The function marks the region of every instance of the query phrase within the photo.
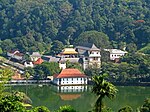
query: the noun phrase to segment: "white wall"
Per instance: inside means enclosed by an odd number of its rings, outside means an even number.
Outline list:
[[[120,58],[120,57],[125,55],[125,53],[119,53],[121,54],[117,53],[116,54],[112,53],[114,54],[110,54],[110,60],[115,60],[116,58]]]
[[[61,78],[61,83],[60,81],[59,83],[60,79],[54,79],[53,83],[59,85],[82,85],[87,84],[87,78]]]
[[[89,52],[89,57],[96,57],[94,56],[99,57],[102,55],[100,55],[100,51],[92,51],[90,52],[89,50],[88,54]]]

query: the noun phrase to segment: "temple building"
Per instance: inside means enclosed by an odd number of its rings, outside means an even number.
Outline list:
[[[53,76],[54,80],[53,78],[53,83],[60,86],[65,85],[86,85],[87,83],[87,76],[86,75],[81,73],[78,69],[73,69],[67,68],[69,69],[63,69],[60,74],[57,74]]]
[[[100,49],[98,48],[93,44],[84,44],[86,45],[78,46],[76,48],[77,53],[78,52],[80,57],[82,60],[82,62],[84,70],[89,67],[95,67],[100,68],[101,66],[101,58]]]

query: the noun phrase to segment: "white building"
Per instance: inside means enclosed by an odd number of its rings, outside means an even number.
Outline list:
[[[34,66],[32,62],[25,62],[24,65],[25,67],[29,67],[33,68]]]
[[[91,66],[92,67],[93,66],[99,68],[101,67],[101,58],[100,49],[99,49],[93,44],[85,44],[87,45],[79,46],[76,47],[76,52],[77,50],[79,54],[83,61],[83,68],[85,69]]]
[[[54,84],[63,86],[64,85],[86,85],[87,84],[87,80],[88,80],[86,75],[82,74],[78,69],[63,69],[60,74],[57,74],[53,76],[54,78],[53,82]]]
[[[129,53],[127,51],[123,51],[119,49],[104,49],[105,51],[109,51],[110,55],[109,54],[110,60],[116,61],[114,60],[119,59],[127,53]]]

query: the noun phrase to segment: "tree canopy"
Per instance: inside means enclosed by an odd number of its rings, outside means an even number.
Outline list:
[[[65,44],[75,44],[74,41],[79,38],[85,33],[90,32],[91,37],[98,36],[98,39],[95,40],[88,38],[93,42],[99,47],[107,47],[108,41],[113,41],[117,43],[117,47],[120,42],[125,42],[128,48],[133,48],[130,46],[135,46],[138,50],[150,43],[150,13],[149,0],[119,0],[72,0],[12,0],[1,0],[0,3],[0,46],[3,52],[14,49],[18,49],[24,52],[27,51],[38,51],[42,52],[49,51],[54,40],[58,40]],[[96,31],[101,33],[96,34]]]

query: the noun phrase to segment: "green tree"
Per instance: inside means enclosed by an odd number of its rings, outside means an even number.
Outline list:
[[[74,109],[72,109],[74,108],[69,105],[65,105],[67,106],[61,106],[57,112],[78,112]]]
[[[117,90],[115,86],[109,82],[108,82],[103,78],[107,76],[104,74],[102,75],[93,76],[92,81],[93,79],[94,84],[92,90],[92,92],[96,94],[98,98],[97,99],[96,103],[95,104],[95,109],[93,109],[97,112],[102,112],[104,108],[103,100],[105,96],[106,98],[106,96],[111,99],[112,99],[114,98],[116,93],[117,93]]]
[[[106,48],[110,46],[109,39],[109,37],[105,34],[101,32],[93,31],[89,31],[81,33],[77,39],[76,38],[75,44],[77,45],[81,45],[85,43],[94,43],[98,48],[102,47],[100,48]]]
[[[66,63],[66,68],[75,68],[81,71],[82,72],[83,72],[83,68],[81,64],[77,63],[72,63],[68,61]]]
[[[30,111],[33,112],[50,112],[50,111],[47,107],[43,106],[39,106],[34,108]]]
[[[3,54],[3,51],[1,47],[0,48],[0,55]],[[0,42],[0,44],[1,44],[1,43]]]
[[[40,65],[37,65],[34,69],[35,73],[35,77],[39,76],[37,77],[41,79],[45,79],[48,77],[46,76],[51,76],[60,72],[59,65],[57,62],[52,62],[48,63],[50,62],[45,62]]]
[[[27,86],[28,80],[30,77],[30,75],[28,71],[25,71],[25,75],[24,73],[26,81],[26,96],[27,94]]]
[[[140,109],[140,112],[150,112],[150,98],[147,98],[144,102],[144,104],[140,107],[139,111]]]
[[[54,55],[59,53],[63,50],[64,46],[62,42],[57,40],[55,40],[52,44],[51,50],[51,54]]]
[[[17,95],[9,94],[11,95],[6,95],[1,98],[0,101],[0,108],[1,112],[24,112],[25,110],[25,108],[21,102],[20,97],[16,96]]]
[[[129,106],[125,106],[127,107],[124,107],[118,110],[118,112],[133,112],[133,109]]]

